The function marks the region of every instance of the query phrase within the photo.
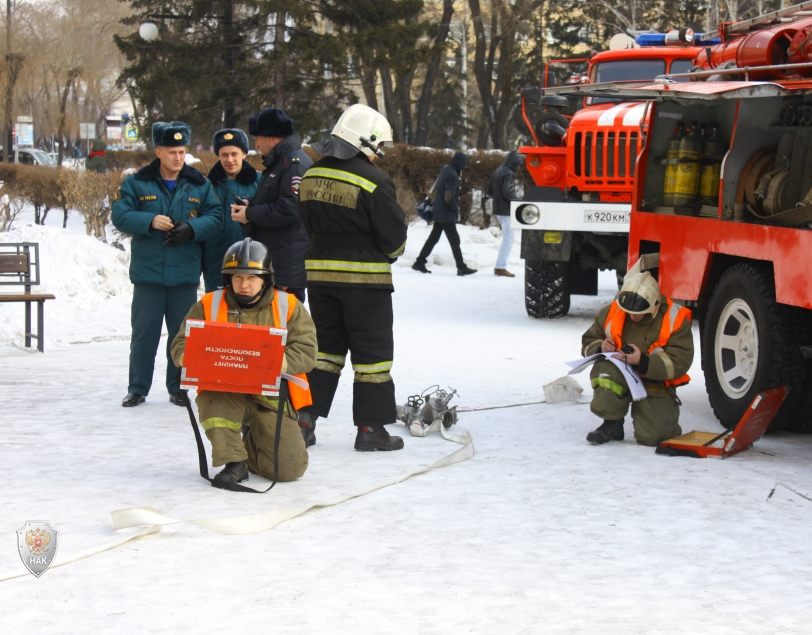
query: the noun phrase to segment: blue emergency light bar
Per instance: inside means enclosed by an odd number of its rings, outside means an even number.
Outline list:
[[[637,35],[635,39],[636,43],[642,47],[656,47],[680,45],[707,46],[712,46],[721,43],[721,38],[717,37],[710,37],[703,39],[705,34],[698,34],[694,35],[693,31],[689,29],[682,29],[678,31],[670,31],[667,33],[645,33]]]

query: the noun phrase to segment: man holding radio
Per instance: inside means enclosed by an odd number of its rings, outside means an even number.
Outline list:
[[[682,434],[678,423],[680,402],[676,395],[676,387],[688,383],[687,372],[693,361],[694,351],[690,311],[660,293],[659,285],[648,271],[628,277],[614,302],[599,311],[593,324],[582,338],[582,355],[587,356],[601,352],[621,358],[640,375],[648,397],[641,401],[633,401],[625,379],[614,363],[601,359],[593,365],[590,376],[593,389],[591,412],[605,420],[602,425],[587,435],[587,442],[598,444],[624,439],[624,418],[630,406],[636,442],[643,445],[656,446],[662,441]]]

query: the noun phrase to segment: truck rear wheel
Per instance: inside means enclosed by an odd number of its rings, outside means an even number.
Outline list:
[[[706,388],[711,406],[722,425],[729,428],[736,425],[757,393],[783,385],[792,387],[789,396],[771,424],[769,430],[782,430],[791,419],[798,405],[806,374],[806,363],[798,348],[805,340],[805,323],[800,310],[776,303],[774,286],[770,278],[761,270],[749,264],[742,263],[733,266],[722,275],[712,295],[704,323],[705,332],[702,341],[703,366],[705,370]]]
[[[534,318],[555,318],[567,315],[570,307],[570,263],[538,260],[525,260],[525,303],[527,314]]]

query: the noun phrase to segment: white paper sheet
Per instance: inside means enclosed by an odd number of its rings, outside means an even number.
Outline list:
[[[606,359],[615,365],[622,373],[630,390],[634,402],[647,398],[647,393],[643,384],[642,380],[637,372],[623,360],[616,357],[612,354],[597,353],[593,355],[566,363],[573,369],[567,374],[571,375],[579,373],[600,359]]]

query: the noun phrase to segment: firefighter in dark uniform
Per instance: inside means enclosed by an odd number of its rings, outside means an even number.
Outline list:
[[[397,202],[394,181],[372,164],[376,158],[383,155],[379,147],[392,141],[391,125],[380,113],[364,105],[353,105],[340,116],[329,140],[311,146],[323,157],[305,172],[299,189],[299,208],[312,244],[306,255],[307,284],[311,314],[316,325],[319,350],[316,367],[308,376],[312,393],[311,422],[299,421],[308,446],[316,441],[312,437],[317,417],[327,417],[349,350],[354,373],[353,418],[357,431],[354,449],[361,451],[396,450],[403,448],[402,438],[390,436],[384,426],[396,421],[395,389],[391,373],[394,346],[393,337],[392,280],[391,265],[404,251],[407,231],[404,211]]]
[[[300,136],[294,133],[293,122],[281,109],[267,108],[249,118],[249,133],[257,137],[256,146],[263,156],[264,171],[256,190],[248,205],[232,205],[231,219],[243,224],[243,233],[266,246],[272,256],[276,284],[304,302],[307,279],[304,263],[305,255],[310,244],[307,233],[304,229],[298,207],[298,192],[303,173],[312,164],[312,160],[302,151]]]

